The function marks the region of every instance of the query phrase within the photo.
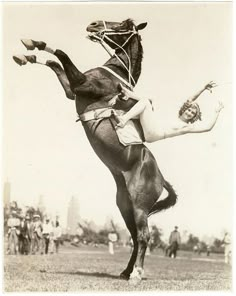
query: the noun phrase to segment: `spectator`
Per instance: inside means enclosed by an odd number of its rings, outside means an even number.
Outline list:
[[[109,233],[108,236],[109,253],[113,255],[114,253],[114,242],[116,242],[118,237],[117,238],[117,234],[113,231]]]
[[[208,243],[207,245],[207,256],[210,256],[211,248],[211,247]]]
[[[33,228],[33,222],[31,220],[29,215],[27,214],[26,213],[25,220],[27,232],[28,242],[27,249],[27,253],[30,254],[32,250],[32,244]]]
[[[42,234],[43,228],[42,223],[40,219],[40,215],[36,214],[34,214],[33,217],[33,228],[32,245],[32,254],[34,254],[39,251],[43,254],[42,246],[43,242],[43,238]]]
[[[19,250],[19,245],[18,236],[20,233],[19,229],[20,223],[20,221],[15,210],[12,210],[9,217],[7,222],[8,230],[8,241],[7,254],[8,254],[12,253],[12,244],[13,246],[13,253],[14,253],[17,254]]]
[[[178,232],[178,228],[179,227],[175,226],[175,229],[171,232],[169,240],[170,247],[169,248],[169,257],[171,257],[173,256],[175,259],[177,255],[177,251],[179,247],[180,241],[181,243],[180,233]]]
[[[52,231],[52,225],[49,223],[50,221],[49,217],[46,217],[46,221],[43,225],[43,234],[44,250],[45,254],[48,254],[49,245],[50,241],[50,235]]]
[[[231,238],[229,233],[227,232],[226,231],[224,237],[222,241],[224,246],[224,250],[225,262],[227,264],[231,264],[231,251],[232,253],[231,244]]]
[[[20,218],[20,224],[19,228],[20,232],[19,237],[19,250],[20,254],[24,255],[25,253],[27,256],[28,252],[28,234],[26,221],[24,215],[21,215]]]
[[[55,222],[51,221],[51,229],[49,235],[49,249],[48,249],[50,254],[53,254],[54,252],[54,223]]]
[[[60,226],[58,221],[56,221],[56,225],[54,229],[54,244],[56,253],[58,253],[59,249],[59,246],[62,233],[62,230]]]

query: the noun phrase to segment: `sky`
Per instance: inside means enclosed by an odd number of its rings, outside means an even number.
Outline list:
[[[181,231],[185,230],[199,236],[209,235],[222,236],[224,230],[231,230],[233,215],[233,172],[232,49],[232,2],[186,3],[69,3],[9,3],[3,5],[3,169],[3,182],[7,181],[11,182],[11,199],[16,200],[22,205],[36,205],[41,194],[48,210],[52,215],[58,213],[65,227],[67,208],[72,195],[79,199],[81,218],[91,220],[101,225],[111,216],[121,227],[125,226],[115,202],[116,189],[114,181],[109,171],[92,150],[80,123],[74,122],[77,118],[74,102],[67,99],[54,73],[46,66],[29,64],[21,67],[13,61],[12,56],[20,54],[36,54],[40,61],[57,60],[54,56],[39,51],[27,52],[20,40],[27,38],[45,41],[53,49],[59,48],[66,52],[81,71],[85,71],[103,64],[109,57],[102,47],[86,38],[86,26],[96,20],[121,21],[131,17],[136,23],[148,22],[147,27],[141,32],[144,54],[141,76],[135,89],[139,94],[152,99],[160,122],[174,122],[181,104],[211,80],[219,84],[212,94],[208,93],[199,98],[204,121],[212,115],[218,100],[223,102],[224,108],[214,129],[209,133],[187,135],[180,137],[168,139],[147,145],[154,155],[165,178],[172,184],[178,195],[178,202],[173,208],[151,217],[149,223],[158,225],[167,235],[177,224]]]

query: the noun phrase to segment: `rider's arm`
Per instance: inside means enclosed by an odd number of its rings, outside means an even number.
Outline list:
[[[211,92],[212,92],[212,88],[216,87],[217,86],[216,83],[215,83],[212,81],[207,84],[199,91],[193,96],[188,100],[191,102],[192,102],[196,100],[205,90],[207,90]]]
[[[223,107],[223,105],[220,101],[219,104],[215,110],[215,111],[212,118],[210,120],[201,122],[197,122],[192,124],[186,124],[182,126],[178,127],[174,127],[164,132],[164,138],[166,138],[173,137],[190,133],[201,133],[211,131],[214,126],[215,125],[218,118],[219,114]]]

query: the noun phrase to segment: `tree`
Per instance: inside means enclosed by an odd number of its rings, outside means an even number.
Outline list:
[[[161,241],[162,232],[161,229],[160,230],[157,226],[153,225],[151,228],[150,234],[150,238],[149,245],[151,253],[160,243]]]

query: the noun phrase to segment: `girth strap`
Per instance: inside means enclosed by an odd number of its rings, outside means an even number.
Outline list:
[[[76,122],[81,121],[87,121],[110,117],[115,111],[110,107],[106,107],[108,108],[101,108],[93,110],[88,111],[79,115],[79,119],[76,120]]]

